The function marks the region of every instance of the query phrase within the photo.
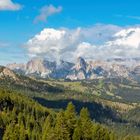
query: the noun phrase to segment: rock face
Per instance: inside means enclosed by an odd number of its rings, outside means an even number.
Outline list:
[[[47,78],[62,79],[79,80],[88,79],[107,78],[115,78],[119,77],[128,78],[136,77],[138,74],[140,77],[140,59],[135,59],[131,60],[127,59],[112,59],[104,61],[100,61],[94,60],[87,61],[84,59],[80,57],[79,57],[75,63],[76,64],[64,61],[63,60],[58,64],[55,62],[51,62],[44,59],[37,58],[35,59],[30,60],[27,64],[15,64],[17,63],[7,65],[8,68],[22,74],[29,76],[34,76],[40,78]]]
[[[113,64],[106,61],[89,61],[87,62],[83,59],[79,59],[82,61],[78,61],[72,69],[68,76],[66,78],[73,80],[91,79],[104,78],[122,77],[124,77],[124,78],[129,76],[129,70],[126,66],[122,65],[114,64],[113,62]]]
[[[50,77],[54,78],[55,79],[65,79],[68,74],[70,73],[71,69],[74,65],[73,63],[67,62],[62,60],[61,59],[60,64],[59,63],[55,69],[54,69],[50,75]]]
[[[18,77],[17,76],[14,72],[9,69],[5,67],[1,67],[0,65],[0,79],[7,78],[14,79],[12,80],[18,81]]]
[[[79,57],[77,60],[76,64],[72,67],[69,73],[66,77],[67,79],[76,80],[82,80],[87,78],[87,73],[86,72],[87,68],[87,64],[85,60],[83,58]]]
[[[27,75],[33,74],[34,75],[38,75],[40,78],[40,76],[44,78],[46,78],[48,75],[49,77],[49,75],[56,67],[56,63],[54,62],[50,62],[43,59],[35,59],[30,61],[26,64],[26,68],[25,73]]]

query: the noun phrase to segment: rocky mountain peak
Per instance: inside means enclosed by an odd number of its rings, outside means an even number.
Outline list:
[[[88,61],[81,57],[79,57],[76,62],[77,63],[72,63],[62,60],[61,60],[59,64],[55,62],[51,62],[45,59],[34,59],[30,60],[27,64],[13,64],[7,65],[7,67],[19,73],[21,73],[25,75],[38,77],[41,78],[47,78],[62,79],[81,80],[85,79],[104,78],[122,77],[127,78],[131,76],[135,76],[137,74],[135,73],[140,73],[140,69],[136,67],[139,66],[140,62],[139,60],[134,60],[133,61],[129,59],[121,60],[123,59],[116,59],[104,61],[98,60],[92,60]],[[135,61],[135,65],[129,67],[128,63],[134,62]],[[8,74],[8,70],[6,73]],[[12,76],[10,73],[9,75]]]
[[[26,68],[28,70],[27,73],[32,73],[36,72],[39,73],[40,71],[45,72],[45,68],[43,64],[43,59],[33,59],[31,60],[27,63]]]
[[[5,67],[0,67],[0,78],[6,78],[4,77],[12,79],[17,81],[18,79],[17,75],[11,70]]]
[[[87,64],[84,58],[80,57],[79,56],[77,60],[76,67],[74,67],[78,70],[82,69],[85,70],[86,70],[87,66]]]
[[[77,64],[78,62],[81,66],[85,64],[86,64],[86,62],[84,58],[80,57],[77,58]]]

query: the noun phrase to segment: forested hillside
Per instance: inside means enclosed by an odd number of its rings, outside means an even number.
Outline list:
[[[19,94],[11,91],[7,90],[0,89],[0,129],[1,137],[0,139],[7,140],[53,140],[51,139],[58,140],[90,140],[94,139],[100,140],[98,139],[107,140],[113,140],[118,138],[115,134],[99,124],[95,123],[91,121],[89,111],[85,108],[83,108],[80,112],[80,113],[79,117],[75,111],[75,108],[73,104],[69,103],[66,109],[67,110],[60,110],[59,112],[55,112],[46,108],[43,107],[28,97]]]
[[[0,138],[6,140],[14,140],[18,139],[25,140],[50,140],[54,139],[59,140],[100,140],[110,140],[114,139],[118,140],[129,140],[134,139],[138,140],[140,136],[140,123],[139,116],[140,112],[139,95],[140,88],[138,83],[125,79],[104,79],[88,81],[77,81],[51,80],[39,80],[27,77],[21,76],[7,69],[3,72],[4,66],[2,70],[2,74],[0,77]],[[134,98],[132,99],[132,95]]]

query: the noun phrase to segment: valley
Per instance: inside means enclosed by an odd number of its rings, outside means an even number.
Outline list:
[[[140,140],[140,9],[140,0],[63,0],[0,0],[0,140]]]
[[[27,96],[36,103],[40,105],[44,108],[47,108],[56,112],[60,111],[62,109],[66,109],[67,105],[71,102],[75,107],[76,112],[79,114],[81,109],[84,107],[88,109],[92,120],[93,121],[102,125],[115,133],[121,139],[127,136],[139,136],[140,129],[139,124],[140,126],[139,114],[140,116],[140,86],[138,81],[128,79],[124,78],[104,78],[89,80],[84,80],[70,81],[66,79],[37,79],[33,77],[27,77],[14,72],[8,69],[9,68],[2,67],[0,73],[0,87],[6,90],[5,95],[8,92],[12,92],[21,96]]]

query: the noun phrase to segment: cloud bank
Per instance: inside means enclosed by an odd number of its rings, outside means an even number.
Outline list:
[[[56,7],[52,5],[48,5],[50,6],[45,6],[41,8],[40,13],[34,20],[34,23],[41,22],[39,21],[43,22],[47,21],[48,17],[61,12],[62,11],[62,7],[60,6]]]
[[[116,58],[129,57],[127,58],[135,57],[139,57],[140,55],[140,28],[138,27],[123,28],[113,25],[108,25],[98,24],[88,28],[78,28],[74,29],[60,28],[61,29],[46,28],[38,34],[36,35],[28,41],[25,45],[26,48],[30,57],[44,57],[48,59],[49,60],[54,60],[58,61],[61,59],[69,61],[75,61],[77,57],[83,57],[87,59],[103,59]]]
[[[22,7],[20,4],[12,2],[12,0],[0,0],[0,10],[7,10],[16,11],[21,9]]]

